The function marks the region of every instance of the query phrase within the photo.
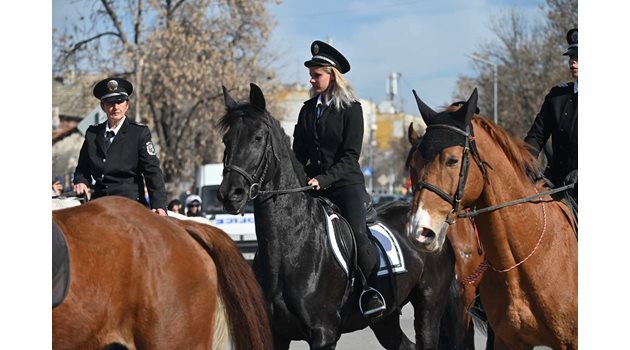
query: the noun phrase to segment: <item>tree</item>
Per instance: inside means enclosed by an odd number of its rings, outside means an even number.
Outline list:
[[[539,23],[527,23],[524,16],[516,10],[509,11],[498,17],[491,20],[490,27],[496,36],[495,40],[485,44],[474,54],[494,62],[498,65],[498,120],[500,125],[519,138],[524,137],[541,106],[545,95],[553,86],[571,80],[566,56],[562,56],[563,51],[567,49],[566,34],[568,30],[577,26],[577,0],[547,0],[546,5],[539,10],[545,14],[544,20]],[[458,89],[454,98],[465,101],[470,95],[472,86],[478,87],[480,94],[479,107],[483,116],[490,117],[493,112],[493,68],[486,64],[474,61],[473,64],[479,72],[479,77],[460,76],[458,80]]]
[[[71,28],[62,32],[55,31],[53,36],[54,68],[58,71],[70,69],[80,72],[93,71],[105,76],[123,76],[134,82],[134,98],[128,117],[136,117],[149,124],[155,133],[166,181],[191,179],[195,167],[200,164],[220,161],[222,156],[221,138],[214,124],[225,112],[221,86],[226,86],[233,94],[247,96],[250,80],[263,85],[274,77],[273,73],[265,68],[270,57],[265,55],[264,47],[274,23],[267,12],[266,5],[273,0],[251,1],[229,0],[128,0],[124,1],[102,0],[91,5],[89,17],[83,18]]]

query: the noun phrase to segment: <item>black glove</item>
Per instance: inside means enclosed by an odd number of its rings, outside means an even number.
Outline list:
[[[574,183],[577,185],[575,186],[577,189],[578,175],[578,170],[576,169],[574,170],[573,170],[567,175],[563,181],[563,184],[566,185]]]
[[[578,170],[576,169],[574,170],[573,170],[567,175],[563,181],[563,185],[575,184],[572,190],[573,192],[574,197],[577,198],[578,188]]]

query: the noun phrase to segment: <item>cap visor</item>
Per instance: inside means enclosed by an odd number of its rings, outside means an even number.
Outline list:
[[[569,56],[573,56],[578,55],[578,49],[574,47],[567,49],[567,51],[562,55]]]
[[[123,95],[119,95],[117,96],[112,96],[105,98],[101,99],[101,102],[105,103],[109,103],[126,101],[128,100],[128,96]]]
[[[306,67],[324,67],[333,66],[331,63],[323,60],[312,59],[308,61],[303,62]]]

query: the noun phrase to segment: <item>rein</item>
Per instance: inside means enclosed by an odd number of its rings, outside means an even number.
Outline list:
[[[573,188],[575,184],[570,184],[558,188],[519,199],[484,208],[477,210],[468,210],[463,212],[457,213],[457,218],[472,218],[481,214],[497,210],[506,207],[524,203],[529,202],[533,200],[547,195],[551,195],[557,193]]]

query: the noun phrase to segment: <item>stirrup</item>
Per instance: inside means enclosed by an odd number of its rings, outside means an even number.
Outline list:
[[[369,317],[381,312],[386,309],[386,303],[384,298],[380,292],[372,287],[370,287],[363,290],[359,298],[359,307],[361,312],[364,317]],[[363,298],[366,293],[371,291],[375,292],[377,297],[382,301],[382,305],[380,307],[372,309],[367,310],[363,311]]]

